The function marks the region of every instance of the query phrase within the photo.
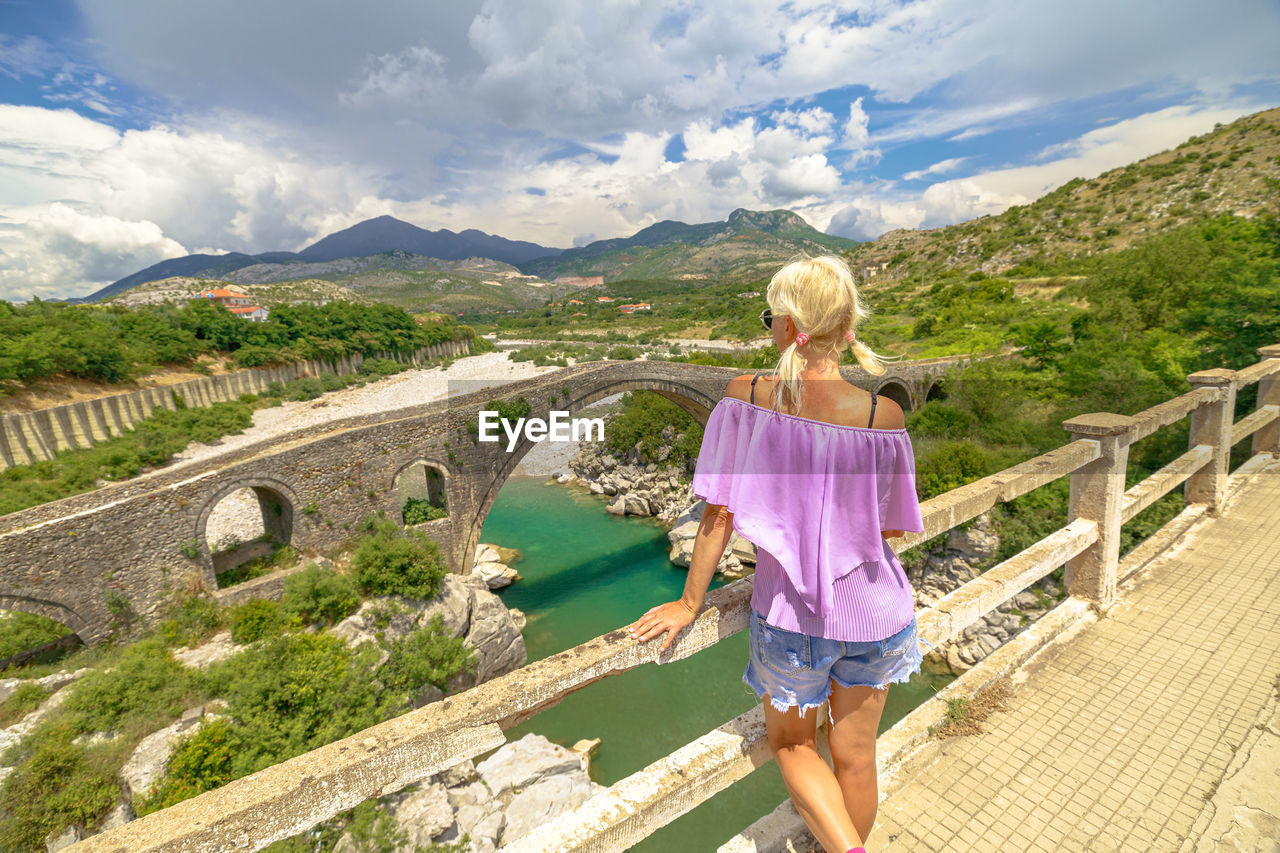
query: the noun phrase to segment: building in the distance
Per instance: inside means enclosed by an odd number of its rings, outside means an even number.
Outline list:
[[[240,317],[257,322],[265,322],[268,318],[269,312],[267,308],[259,306],[234,306],[229,308],[232,313]]]
[[[646,302],[640,303],[622,304],[618,306],[621,313],[629,314],[638,311],[651,311],[651,304]]]
[[[245,319],[258,322],[262,322],[268,319],[269,312],[266,308],[254,305],[254,300],[248,295],[225,289],[214,289],[199,293],[196,298],[211,300],[227,308],[234,314]]]

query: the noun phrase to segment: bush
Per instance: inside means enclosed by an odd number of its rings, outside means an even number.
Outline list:
[[[295,617],[308,624],[317,623],[333,624],[344,618],[357,608],[360,600],[354,582],[349,576],[315,566],[311,566],[286,578],[280,612],[287,618]]]
[[[411,526],[447,517],[448,513],[447,508],[434,506],[428,499],[409,498],[405,501],[403,509],[403,520],[405,525]]]
[[[916,483],[920,499],[925,500],[985,476],[987,465],[985,455],[979,447],[967,442],[944,442],[917,460]]]
[[[33,682],[29,682],[20,685],[0,706],[0,727],[6,727],[19,720],[28,713],[34,710],[50,695],[48,690]]]
[[[608,358],[612,360],[634,360],[640,357],[640,351],[634,348],[626,346],[619,346],[608,351]]]
[[[167,807],[238,778],[233,763],[234,754],[242,747],[237,732],[229,721],[223,718],[205,722],[176,744],[164,776],[136,805],[137,813],[141,816]]]
[[[353,649],[341,639],[325,633],[288,633],[247,649],[235,658],[211,666],[205,680],[209,693],[223,697],[229,702],[225,721],[205,724],[176,746],[165,777],[144,803],[144,810],[158,809],[374,725],[403,710],[406,698],[402,692],[383,690],[371,676],[380,650],[368,645]]]
[[[81,680],[66,688],[70,692],[63,706],[74,734],[127,729],[156,729],[177,717],[198,692],[188,670],[176,661],[167,647],[154,638],[126,647],[114,667],[90,672]]]
[[[606,444],[615,454],[624,455],[639,446],[640,455],[647,462],[658,462],[660,447],[670,446],[673,450],[666,461],[674,465],[686,464],[697,457],[703,437],[703,428],[692,417],[675,403],[651,391],[637,391],[624,395],[621,411],[608,422],[606,429]],[[673,428],[673,439],[669,441],[663,438],[663,430],[668,427]]]
[[[416,693],[428,684],[443,689],[450,678],[460,671],[473,669],[476,659],[475,651],[466,646],[462,638],[453,636],[444,630],[442,617],[436,614],[429,625],[392,644],[389,649],[390,656],[379,672],[379,677],[388,688],[405,691],[410,694]]]
[[[30,737],[34,742],[30,756],[16,766],[0,787],[0,850],[44,850],[44,837],[72,825],[95,826],[119,799],[119,789],[112,762],[103,760],[102,750],[89,751],[71,743],[77,732],[64,725],[43,727],[39,734]]]
[[[240,644],[246,644],[280,633],[285,623],[285,618],[279,603],[270,600],[256,599],[237,606],[231,609],[229,614],[230,634],[233,641]]]
[[[352,564],[354,577],[361,592],[367,595],[399,595],[407,597],[428,600],[436,597],[447,571],[435,543],[423,535],[405,531],[392,521],[384,518],[370,519],[366,526],[370,532],[357,538]]]
[[[204,640],[220,629],[225,624],[225,615],[217,603],[210,598],[202,596],[190,596],[181,598],[170,607],[171,616],[160,624],[160,634],[168,646],[187,646]]]

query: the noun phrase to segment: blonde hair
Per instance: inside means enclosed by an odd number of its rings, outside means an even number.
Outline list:
[[[774,317],[789,316],[799,332],[809,336],[803,348],[794,341],[782,351],[777,367],[777,392],[793,413],[800,410],[802,392],[800,375],[808,360],[826,355],[838,359],[846,346],[850,346],[857,361],[867,372],[878,376],[885,373],[885,357],[876,353],[856,336],[856,328],[871,312],[860,297],[848,264],[841,258],[828,255],[811,258],[803,255],[785,265],[772,277],[765,296]]]

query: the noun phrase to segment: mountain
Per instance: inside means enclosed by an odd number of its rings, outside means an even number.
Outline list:
[[[523,241],[514,241],[472,229],[456,234],[446,229],[433,232],[388,216],[380,216],[327,236],[299,252],[270,252],[258,254],[231,253],[220,255],[198,254],[166,260],[112,283],[80,301],[95,302],[110,298],[142,283],[176,277],[229,280],[228,276],[247,267],[305,262],[315,263],[374,255],[394,251],[449,260],[459,260],[476,257],[489,258],[509,264],[527,261],[535,257],[559,254],[562,250]]]
[[[849,252],[851,263],[860,270],[878,272],[872,281],[927,280],[934,275],[951,272],[1036,276],[1039,270],[1062,262],[1125,248],[1148,236],[1224,213],[1240,216],[1280,215],[1280,107],[1250,115],[1182,143],[1175,148],[1107,172],[1089,180],[1076,178],[1030,204],[1013,206],[1002,213],[936,229],[892,231]]]
[[[516,265],[540,257],[558,255],[562,250],[523,241],[514,241],[472,229],[457,233],[445,229],[430,231],[385,215],[355,225],[327,236],[297,253],[297,259],[312,262],[373,255],[395,250],[441,259],[456,260],[474,257],[488,258]]]
[[[858,245],[855,241],[820,233],[799,216],[786,210],[760,211],[734,210],[726,221],[695,224],[666,220],[645,228],[630,237],[596,241],[586,246],[516,264],[523,271],[550,280],[564,276],[602,276],[607,280],[654,278],[717,278],[722,277],[753,278],[802,251],[813,253],[845,251]]]
[[[518,309],[537,305],[575,288],[563,285],[553,286],[535,276],[523,274],[512,265],[487,258],[475,257],[453,260],[421,256],[400,249],[362,257],[344,257],[329,261],[295,261],[255,264],[227,273],[225,280],[239,286],[275,283],[291,285],[301,281],[325,281],[357,293],[365,299],[399,306],[411,311],[425,310],[455,312]]]

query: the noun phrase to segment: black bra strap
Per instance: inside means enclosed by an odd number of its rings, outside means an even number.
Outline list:
[[[750,394],[750,403],[754,406],[754,392],[756,383],[760,377],[759,373],[754,375],[751,385]]]
[[[868,428],[871,428],[874,421],[874,415],[877,402],[877,396],[873,391],[871,399],[871,403],[870,416],[868,424]]]

